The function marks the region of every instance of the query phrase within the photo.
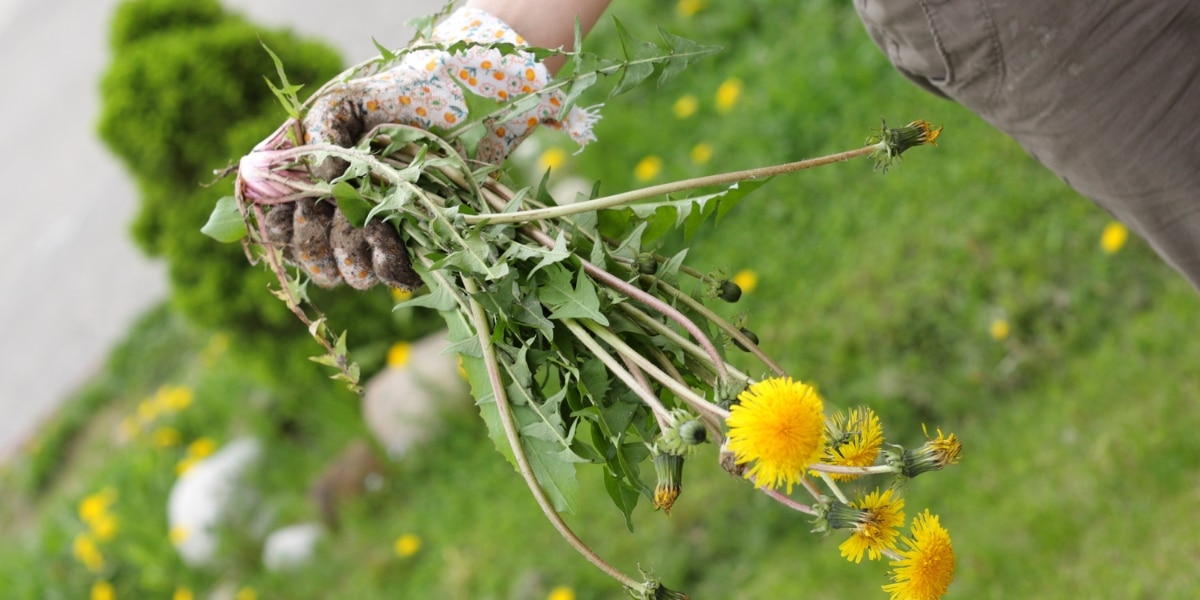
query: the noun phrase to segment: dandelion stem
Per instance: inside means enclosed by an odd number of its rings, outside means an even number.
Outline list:
[[[825,472],[819,472],[819,475],[824,482],[829,488],[838,500],[844,504],[849,505],[851,504],[835,481]]]
[[[498,366],[487,320],[483,307],[473,296],[481,291],[472,278],[463,278],[464,288],[471,295],[470,302],[472,320],[483,351],[483,357],[504,430],[521,473],[544,514],[567,541],[582,555],[594,565],[625,586],[637,590],[643,589],[643,584],[623,573],[600,557],[573,532],[553,507],[535,476],[523,449]]]
[[[624,367],[609,353],[574,319],[564,319],[563,323],[606,367],[642,399],[652,411],[660,422],[664,419],[669,417],[669,412],[666,408],[651,391],[649,383],[644,377],[644,372],[640,378],[630,369]],[[626,361],[630,360],[623,356]]]
[[[880,465],[865,467],[853,467],[820,463],[816,463],[809,466],[808,468],[819,472],[852,475],[865,475],[895,473],[896,469],[888,465]]]
[[[654,197],[708,186],[728,184],[746,180],[759,179],[844,161],[870,154],[883,147],[881,143],[821,157],[784,164],[706,176],[662,184],[573,204],[506,213],[498,215],[465,215],[464,220],[471,225],[485,222],[497,224],[506,223],[521,223],[562,217],[610,208]]]
[[[810,506],[799,502],[791,498],[785,494],[768,486],[758,488],[765,494],[783,505],[805,514],[815,516],[818,512]]]

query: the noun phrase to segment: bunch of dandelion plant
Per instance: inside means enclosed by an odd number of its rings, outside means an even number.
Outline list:
[[[910,537],[899,537],[904,524],[902,488],[894,485],[853,500],[843,493],[838,482],[874,476],[893,484],[957,461],[962,447],[954,437],[939,435],[918,449],[885,447],[878,417],[866,407],[831,413],[813,387],[794,380],[744,331],[717,315],[704,302],[736,300],[741,291],[732,282],[702,274],[685,264],[687,250],[662,256],[658,243],[664,233],[716,219],[772,176],[869,155],[883,168],[910,147],[934,142],[941,131],[920,120],[898,129],[882,126],[864,147],[821,158],[658,185],[615,195],[558,201],[540,186],[512,189],[495,167],[472,161],[473,147],[487,123],[527,111],[536,95],[501,104],[467,94],[471,117],[455,131],[426,131],[402,125],[375,127],[354,148],[302,144],[298,124],[306,108],[280,66],[277,92],[292,118],[276,133],[293,142],[243,161],[235,196],[219,203],[204,231],[222,241],[242,240],[253,260],[262,260],[280,279],[279,295],[327,351],[318,361],[336,368],[340,379],[357,389],[358,369],[346,354],[346,333],[336,335],[304,294],[310,273],[286,266],[293,259],[268,230],[269,214],[293,202],[334,203],[354,228],[393,227],[403,242],[407,263],[428,291],[398,305],[428,307],[441,313],[492,439],[519,471],[547,518],[573,547],[639,598],[686,598],[645,573],[631,577],[595,554],[566,524],[559,514],[573,511],[578,501],[577,469],[603,468],[606,491],[632,528],[631,513],[643,497],[668,514],[680,495],[683,469],[699,444],[721,445],[719,467],[748,479],[770,497],[813,518],[817,531],[848,530],[841,554],[852,560],[892,558],[897,569],[887,590],[896,598],[935,597],[946,590],[955,564],[948,538],[935,517],[925,514],[916,520]],[[660,84],[715,49],[663,32],[660,44],[638,39],[617,25],[626,54],[621,60],[603,59],[576,49],[570,52],[523,48],[543,56],[566,54],[570,66],[541,93],[564,89],[569,106],[605,75],[617,79],[611,95],[622,93],[657,74]],[[724,358],[731,344],[754,355],[768,375],[762,378],[738,369]],[[377,71],[407,53],[384,51],[381,57],[347,70],[346,78]],[[348,164],[344,174],[329,182],[312,175],[312,167],[332,157]],[[621,211],[624,218],[600,220],[600,211]],[[808,500],[790,496],[797,485]],[[503,53],[517,48],[494,45]]]

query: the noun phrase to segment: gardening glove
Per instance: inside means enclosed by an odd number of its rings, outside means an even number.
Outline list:
[[[460,84],[476,94],[501,102],[539,91],[549,82],[549,72],[531,53],[519,52],[504,56],[496,49],[472,47],[455,54],[439,50],[418,50],[405,55],[395,66],[330,87],[313,104],[302,121],[306,144],[329,143],[349,147],[376,126],[393,122],[428,129],[453,129],[469,115]],[[369,223],[362,229],[353,227],[332,202],[306,200],[272,205],[266,220],[267,241],[284,246],[283,258],[302,268],[318,286],[332,287],[344,282],[356,289],[368,289],[379,282],[410,291],[422,283],[411,267],[403,242],[391,224]],[[502,123],[492,123],[478,145],[478,160],[498,164],[541,123],[564,131],[581,146],[595,139],[591,129],[599,115],[574,106],[561,121],[557,117],[565,98],[557,91],[542,95],[537,106]],[[434,29],[431,42],[446,45],[461,41],[526,45],[523,38],[498,18],[478,9],[460,8]],[[243,159],[239,171],[245,193],[250,199],[286,196],[286,191],[271,182],[257,180],[251,175],[269,159],[262,153],[288,146],[280,130]],[[340,160],[329,159],[314,168],[314,174],[327,181],[336,178],[346,167]]]

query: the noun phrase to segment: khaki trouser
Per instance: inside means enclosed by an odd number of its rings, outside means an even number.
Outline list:
[[[933,93],[959,102],[1014,139],[1035,158],[1149,242],[1162,257],[1200,289],[1200,0],[855,0],[856,7],[871,37],[901,73]]]

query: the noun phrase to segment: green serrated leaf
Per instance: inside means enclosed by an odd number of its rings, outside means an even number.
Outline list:
[[[608,319],[602,314],[595,286],[586,274],[579,273],[574,285],[572,284],[573,272],[555,263],[546,269],[538,276],[540,299],[552,308],[550,319],[584,318],[590,319],[602,325],[608,325]]]
[[[555,443],[533,438],[522,438],[521,442],[536,478],[557,512],[575,513],[578,499],[578,485],[575,462],[561,459],[561,447]]]
[[[260,43],[272,60],[280,80],[281,85],[277,87],[267,78],[267,83],[272,91],[280,101],[290,118],[301,119],[301,103],[298,96],[298,92],[304,86],[291,84],[288,80],[282,62],[276,54],[268,47],[264,41],[260,40]]]
[[[334,184],[332,191],[338,207],[350,223],[357,228],[362,228],[366,224],[372,205],[357,189],[343,181]]]
[[[199,230],[206,235],[220,242],[228,243],[237,241],[248,235],[247,227],[239,210],[236,199],[230,195],[219,199],[216,204],[205,225]]]
[[[620,510],[625,520],[628,531],[632,533],[634,529],[632,514],[640,498],[639,492],[624,482],[624,478],[619,478],[606,469],[603,474],[603,480],[606,491],[616,507]]]
[[[713,45],[703,45],[692,40],[671,34],[659,26],[658,31],[668,49],[671,53],[656,83],[661,86],[673,79],[683,71],[694,61],[720,52],[723,48]]]
[[[381,44],[377,39],[372,36],[371,40],[373,44],[380,53],[381,59],[388,62],[396,60],[399,57],[389,49]]]
[[[657,45],[650,42],[636,37],[629,33],[620,21],[614,17],[614,21],[626,60],[617,83],[608,97],[615,97],[632,89],[653,74],[654,68],[652,60],[660,55],[662,51]]]

